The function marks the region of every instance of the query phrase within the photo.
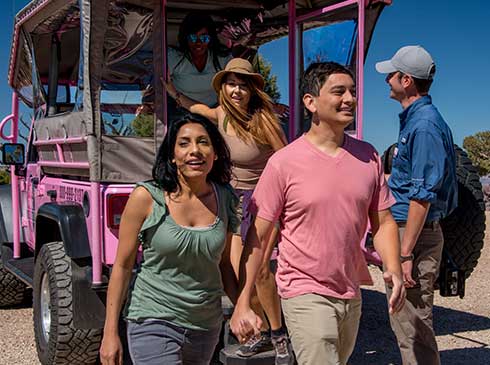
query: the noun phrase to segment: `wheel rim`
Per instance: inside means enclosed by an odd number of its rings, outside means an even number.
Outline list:
[[[48,276],[45,273],[42,278],[40,296],[40,307],[42,330],[43,336],[46,343],[49,341],[51,319],[50,306],[51,308],[50,297],[50,293]]]

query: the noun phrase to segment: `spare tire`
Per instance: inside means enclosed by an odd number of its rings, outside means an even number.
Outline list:
[[[482,188],[477,168],[472,163],[465,151],[456,145],[454,145],[455,151],[457,172],[458,190],[458,206],[450,215],[441,221],[441,225],[444,237],[444,251],[459,270],[464,270],[467,279],[476,266],[482,250],[484,241],[485,223],[485,206]],[[396,143],[387,148],[382,157],[384,169],[386,174],[391,173],[393,155],[396,147]]]
[[[477,168],[473,165],[466,152],[455,144],[455,150],[457,170],[458,190],[458,206],[452,213],[441,222],[445,242],[444,247],[445,251],[460,270],[464,270],[467,278],[468,278],[476,266],[483,247],[485,231],[485,206],[482,188]]]

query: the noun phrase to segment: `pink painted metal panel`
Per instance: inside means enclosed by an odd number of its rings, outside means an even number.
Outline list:
[[[89,163],[87,162],[60,162],[44,161],[40,161],[39,160],[38,165],[44,167],[56,167],[63,168],[84,169],[88,169],[89,167]]]
[[[341,8],[358,3],[358,0],[348,0],[343,2],[339,3],[319,9],[303,15],[296,18],[296,22],[298,23],[306,21],[310,19],[321,15]]]
[[[28,225],[24,236],[27,243],[31,248],[35,248],[35,231],[36,207],[38,207],[45,201],[42,201],[45,191],[45,189],[43,189],[43,185],[39,185],[35,188],[33,184],[33,179],[40,179],[40,168],[37,164],[33,164],[29,163],[26,167],[26,191],[25,193],[26,199],[25,203],[26,207],[26,218]]]
[[[91,229],[91,242],[92,264],[92,284],[102,284],[102,262],[101,257],[102,257],[101,226],[102,219],[101,212],[101,184],[98,182],[90,182],[90,203],[91,209],[90,213]]]
[[[103,264],[110,265],[114,264],[115,259],[118,245],[119,230],[114,230],[109,228],[109,224],[108,220],[109,218],[107,214],[103,214],[104,218],[103,223],[104,250],[103,257]],[[110,195],[117,194],[125,194],[129,195],[134,189],[134,185],[109,185],[104,189],[103,198],[103,208],[105,213],[107,210],[106,204]]]

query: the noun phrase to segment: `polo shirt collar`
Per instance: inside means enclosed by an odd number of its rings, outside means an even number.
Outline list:
[[[432,104],[432,100],[430,95],[425,95],[418,99],[409,106],[399,114],[400,122],[402,128],[404,127],[408,119],[409,120],[410,120],[412,115],[419,109],[423,106],[426,105]]]

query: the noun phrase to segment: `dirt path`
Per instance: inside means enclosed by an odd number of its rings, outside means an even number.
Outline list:
[[[454,297],[442,297],[436,294],[434,312],[434,325],[442,363],[450,365],[468,364],[475,365],[490,365],[490,212],[487,212],[487,228],[484,248],[478,264],[471,276],[466,282],[466,294],[464,298]],[[385,295],[383,290],[384,286],[381,273],[377,268],[371,268],[371,273],[375,282],[374,287],[370,287],[363,291],[363,315],[356,348],[354,353],[350,360],[350,365],[376,365],[401,364],[401,359],[398,351],[395,337],[389,325]]]
[[[490,364],[490,212],[487,212],[487,232],[485,246],[476,269],[466,284],[466,295],[464,299],[454,298],[443,298],[436,294],[434,314],[435,330],[443,364],[454,365],[479,365]],[[371,268],[375,286],[363,290],[363,315],[356,348],[349,365],[376,365],[401,364],[395,338],[389,326],[387,310],[381,274],[377,268]],[[28,307],[0,309],[0,365],[32,365],[39,364],[36,353],[32,323],[32,308]]]

